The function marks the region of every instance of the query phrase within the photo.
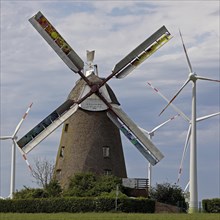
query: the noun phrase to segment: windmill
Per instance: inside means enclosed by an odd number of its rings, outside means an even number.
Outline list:
[[[89,68],[83,72],[86,68],[83,61],[62,37],[41,12],[39,12],[29,20],[34,27],[49,44],[72,71],[80,75],[81,79],[77,82],[75,87],[71,92],[66,101],[24,136],[17,142],[19,146],[25,153],[29,152],[57,128],[65,122],[62,133],[61,142],[56,163],[57,178],[63,182],[63,187],[68,184],[63,180],[75,173],[70,171],[74,169],[72,157],[78,154],[78,165],[83,171],[87,170],[95,172],[100,169],[99,162],[99,156],[101,151],[105,152],[108,163],[112,170],[107,167],[106,174],[110,173],[114,175],[116,170],[124,170],[122,176],[126,176],[125,168],[122,167],[124,162],[123,151],[120,150],[121,140],[119,134],[119,129],[153,166],[162,159],[163,155],[128,116],[121,108],[114,94],[107,83],[112,77],[122,78],[130,73],[145,60],[169,40],[171,36],[165,26],[163,26],[119,62],[115,66],[109,76],[105,78],[101,78],[97,76],[97,66],[93,65],[94,53],[91,51],[87,52],[87,61]],[[106,138],[113,140],[115,137],[118,141],[113,146],[105,145],[100,151],[100,146],[94,147],[98,140],[102,141]],[[118,152],[122,161],[119,165],[110,159],[115,158]],[[86,148],[74,145],[81,144],[82,140],[87,141],[91,139]],[[95,168],[91,165],[86,162],[91,161],[95,162]],[[114,147],[113,154],[108,158],[109,152]],[[72,125],[77,122],[79,123],[73,129]],[[61,146],[63,141],[68,145]],[[73,147],[77,152],[70,151]],[[103,128],[103,122],[108,129]],[[86,128],[87,132],[81,130]],[[91,118],[91,122],[86,120]],[[77,136],[71,135],[77,133]],[[103,121],[99,119],[103,117]],[[62,170],[59,166],[63,166]]]
[[[151,141],[152,139],[152,138],[157,130],[161,128],[161,127],[165,125],[169,122],[173,120],[180,115],[178,114],[174,116],[162,123],[154,128],[150,131],[148,131],[142,128],[140,128],[150,139]],[[148,163],[148,180],[149,190],[151,189],[152,183],[152,167],[151,163]]]
[[[0,140],[12,140],[12,144],[11,167],[11,173],[10,188],[10,192],[9,196],[12,200],[15,189],[15,175],[16,153],[16,148],[17,146],[16,141],[18,137],[17,138],[17,134],[22,124],[31,108],[33,103],[31,103],[28,108],[27,110],[18,124],[15,129],[14,133],[10,136],[2,136],[1,135]],[[22,150],[20,147],[18,147],[19,151],[22,155],[22,156],[31,171],[31,167],[27,159],[26,155]]]
[[[216,82],[220,82],[220,80],[217,80],[199,76],[194,72],[193,71],[192,66],[190,62],[182,36],[181,32],[180,31],[180,35],[184,51],[187,61],[189,69],[189,74],[187,79],[179,90],[169,102],[165,108],[161,111],[160,115],[164,112],[166,108],[170,105],[183,89],[191,80],[192,84],[192,97],[191,128],[191,135],[190,156],[190,182],[189,187],[190,197],[189,208],[189,212],[192,213],[198,212],[198,196],[197,169],[197,158],[196,127],[196,81],[199,80],[204,80]]]
[[[181,110],[172,103],[170,103],[170,106],[180,115],[181,115],[184,120],[189,123],[189,125],[185,142],[184,147],[180,164],[178,176],[177,180],[177,184],[180,180],[180,177],[182,173],[183,168],[183,164],[188,147],[189,141],[189,139],[191,135],[191,121],[189,117],[184,114]],[[159,89],[154,87],[151,82],[147,82],[147,83],[153,90],[154,91],[168,103],[169,103],[169,99],[164,95],[161,93]],[[200,117],[196,118],[196,121],[197,123],[210,118],[216,116],[220,114],[220,112],[216,112],[218,113],[215,113]],[[184,190],[185,192],[188,187],[189,185],[189,182],[188,182]]]

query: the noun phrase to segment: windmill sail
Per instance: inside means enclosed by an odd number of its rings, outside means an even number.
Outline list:
[[[78,104],[76,104],[71,100],[67,100],[60,106],[48,116],[37,125],[25,135],[17,142],[18,146],[27,154],[30,151],[42,141],[57,128],[72,115],[75,113],[78,108]]]
[[[64,39],[53,26],[40,11],[37,14],[29,19],[30,22],[41,35],[48,43],[66,64],[70,69],[77,73],[82,70],[84,66],[84,62],[82,60],[77,54]]]
[[[116,64],[113,70],[113,73],[115,73],[116,78],[122,78],[126,76],[144,61],[161,47],[172,38],[165,26],[163,26],[142,43],[119,62]]]
[[[115,105],[112,105],[112,109],[118,117],[123,124],[121,124],[118,120],[113,117],[111,113],[108,113],[109,118],[113,121],[120,130],[124,133],[127,138],[131,137],[131,141],[152,165],[154,165],[158,162],[164,157],[163,155],[154,145],[146,136],[137,126],[126,114],[123,110]]]
[[[111,120],[119,129],[129,140],[141,153],[152,165],[154,165],[158,162],[143,145],[134,135],[130,130],[117,119],[114,115],[109,112],[107,114],[108,116]]]

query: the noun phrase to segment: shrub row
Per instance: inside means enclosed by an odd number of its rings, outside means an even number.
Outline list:
[[[215,198],[213,199],[206,199],[202,200],[202,204],[203,208],[204,211],[210,213],[220,213],[220,198]]]
[[[80,212],[106,212],[110,211],[115,210],[115,199],[111,198],[76,198],[70,197],[72,198],[61,198],[27,199],[1,200],[0,201],[0,212],[7,212],[30,213],[47,213],[68,212],[73,212],[71,213]],[[148,199],[138,199],[124,198],[122,199],[118,199],[117,204],[117,211],[126,212],[149,213],[153,213],[155,210],[155,201]]]

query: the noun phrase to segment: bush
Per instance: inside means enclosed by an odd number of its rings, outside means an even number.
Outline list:
[[[131,213],[129,212],[136,213],[154,213],[155,211],[155,201],[150,199],[140,198],[136,199],[120,199],[119,202],[119,208],[122,212],[126,212]]]
[[[202,204],[203,208],[204,211],[210,213],[220,213],[220,198],[214,198],[212,199],[206,199],[202,200]]]
[[[122,183],[121,179],[115,176],[111,175],[104,175],[102,176],[98,176],[96,182],[94,189],[96,193],[96,196],[99,196],[100,194],[105,192],[108,193],[113,192],[111,191],[116,190],[116,186],[118,185],[120,189],[122,184]]]
[[[62,192],[61,186],[60,185],[57,180],[53,179],[54,180],[51,180],[49,184],[48,183],[45,189],[45,192],[49,194],[47,195],[50,197],[60,197]]]
[[[74,176],[70,178],[70,183],[68,188],[64,194],[66,196],[72,196],[83,197],[94,196],[94,191],[93,189],[95,185],[96,179],[95,175],[91,173],[78,173],[80,174],[75,174]]]
[[[7,212],[30,213],[46,213],[69,212],[73,213],[78,212],[104,212],[111,211],[115,209],[115,198],[103,198],[105,197],[97,198],[68,198],[57,198],[35,199],[22,199],[4,200],[0,200],[0,212]],[[131,212],[150,213],[154,212],[155,208],[155,201],[147,199],[132,199],[128,198],[126,199],[118,199],[118,211],[127,212]]]
[[[68,189],[64,192],[64,196],[88,197],[92,197],[101,195],[103,193],[109,193],[113,190],[115,190],[118,184],[120,189],[121,187],[121,179],[117,177],[113,176],[109,176],[105,175],[101,176],[96,176],[95,174],[91,173],[77,173],[79,174],[75,174],[70,180],[70,183]]]
[[[17,199],[28,199],[41,198],[45,198],[49,197],[49,194],[43,189],[35,188],[31,188],[25,187],[25,188],[21,190],[14,193],[14,198]]]
[[[100,197],[99,199],[98,197],[95,201],[96,206],[96,210],[94,211],[99,212],[106,212],[115,210],[115,200],[114,198]]]
[[[180,203],[183,210],[186,210],[187,204],[186,204],[182,189],[178,186],[174,184],[174,185],[169,184],[171,183],[164,183],[162,184],[156,184],[156,187],[153,187],[150,194],[151,198],[154,199],[159,202],[176,206],[178,206]]]
[[[44,188],[31,188],[24,186],[24,189],[21,190],[14,193],[14,198],[17,199],[26,199],[43,198],[56,197],[60,197],[62,192],[61,186],[59,184],[57,180],[51,180],[51,182]]]
[[[105,198],[110,198],[115,199],[116,195],[116,190],[112,190],[111,192],[104,192],[99,195],[100,198],[104,197]],[[118,193],[118,198],[128,198],[128,196],[120,191]]]

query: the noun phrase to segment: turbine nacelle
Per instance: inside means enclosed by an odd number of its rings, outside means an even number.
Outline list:
[[[190,73],[189,74],[189,80],[192,80],[194,83],[197,79],[197,74],[194,72]]]

